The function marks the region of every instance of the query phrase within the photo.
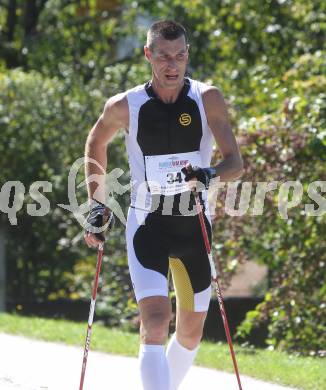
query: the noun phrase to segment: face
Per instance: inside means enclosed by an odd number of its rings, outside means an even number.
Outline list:
[[[146,57],[151,64],[154,78],[158,81],[162,88],[173,89],[178,87],[183,81],[188,61],[188,51],[189,47],[186,43],[185,37],[182,36],[174,40],[167,40],[163,38],[158,38],[154,41],[152,51],[147,47],[144,48]]]

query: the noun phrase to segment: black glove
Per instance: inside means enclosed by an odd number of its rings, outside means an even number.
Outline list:
[[[192,167],[191,165],[187,165],[186,167],[182,168],[182,172],[185,176],[185,181],[187,182],[191,180],[191,179],[195,179],[203,184],[207,190],[209,188],[209,184],[211,179],[216,177],[217,176],[216,169],[212,167],[205,168],[201,168],[197,166]]]
[[[113,228],[115,221],[114,215],[112,211],[106,206],[100,202],[96,200],[92,200],[91,207],[85,226],[85,230],[95,235],[96,238],[105,243],[105,231]],[[100,229],[107,225],[102,231],[97,231]]]

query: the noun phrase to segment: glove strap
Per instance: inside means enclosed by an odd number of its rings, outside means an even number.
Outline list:
[[[106,208],[108,207],[104,204],[95,199],[90,199],[89,204],[90,210],[94,209],[96,207],[101,207]]]
[[[206,167],[208,168],[203,168],[204,172],[205,171],[209,178],[210,179],[217,177],[217,172],[215,167]]]
[[[109,211],[109,217],[107,222],[106,222],[110,228],[112,222],[114,218],[114,213],[104,204],[100,202],[95,199],[91,199],[90,204],[90,210],[92,210],[97,207],[101,207]]]

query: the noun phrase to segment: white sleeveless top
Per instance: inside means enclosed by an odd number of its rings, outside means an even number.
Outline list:
[[[129,108],[129,130],[125,135],[126,144],[131,176],[131,206],[146,210],[151,208],[154,194],[159,194],[166,196],[181,193],[187,189],[180,172],[182,167],[188,162],[201,167],[207,167],[211,165],[212,149],[214,138],[211,130],[208,125],[201,94],[209,88],[206,84],[185,77],[185,84],[176,101],[170,104],[162,102],[155,94],[150,82],[126,91]],[[204,191],[202,199],[206,200],[206,191]]]

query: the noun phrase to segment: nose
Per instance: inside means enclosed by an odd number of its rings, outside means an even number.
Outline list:
[[[175,59],[171,58],[168,61],[168,69],[173,70],[177,70],[177,61]]]

